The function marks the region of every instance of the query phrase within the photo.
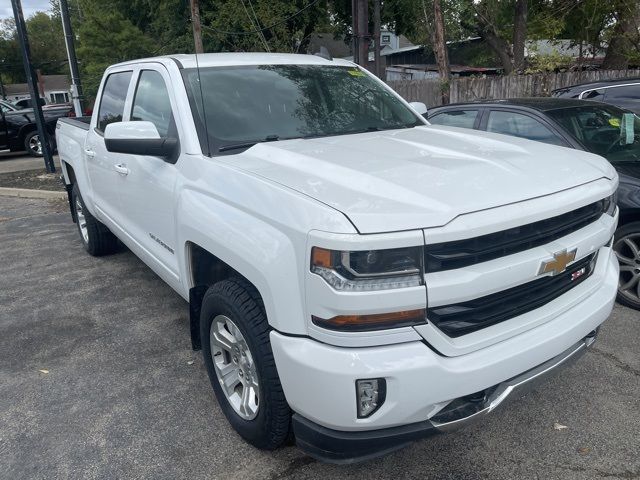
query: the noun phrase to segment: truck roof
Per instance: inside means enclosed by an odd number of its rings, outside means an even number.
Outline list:
[[[128,65],[153,61],[162,63],[170,59],[178,63],[181,67],[186,68],[226,66],[263,65],[330,65],[353,66],[353,63],[342,59],[338,59],[328,60],[317,55],[301,54],[267,53],[256,52],[252,53],[206,53],[197,55],[197,62],[195,54],[179,54],[147,58],[133,60],[121,63],[113,66]]]

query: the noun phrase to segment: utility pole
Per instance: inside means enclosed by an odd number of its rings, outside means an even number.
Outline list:
[[[77,59],[75,49],[74,39],[67,0],[60,0],[60,5],[61,15],[66,48],[71,77],[71,95],[76,117],[81,117],[83,113],[82,105],[81,101],[82,97],[82,89]]]
[[[443,104],[449,104],[449,92],[450,70],[444,27],[444,22],[440,0],[433,0],[433,13],[434,17],[433,40],[433,46],[438,68],[439,75],[441,82],[441,88]]]
[[[201,54],[204,52],[201,34],[201,24],[200,17],[199,0],[190,0],[191,13],[191,17],[195,49],[196,54]]]
[[[381,58],[381,21],[380,0],[374,0],[374,46],[375,44],[374,57],[375,73],[378,78],[384,80],[386,75],[382,65]]]
[[[37,90],[35,73],[31,61],[30,47],[28,41],[22,8],[20,0],[11,0],[16,26],[17,34],[23,59],[23,63],[28,84],[41,147],[47,172],[52,173],[56,172],[50,147],[49,138],[45,128],[44,118],[40,102],[40,97]]]
[[[6,95],[2,78],[1,71],[0,73],[0,94],[2,97],[2,99],[6,100]]]
[[[368,29],[368,0],[352,0],[353,32],[354,43],[353,50],[355,63],[368,69],[369,38]]]

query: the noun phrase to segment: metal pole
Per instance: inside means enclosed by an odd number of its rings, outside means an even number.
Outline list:
[[[76,117],[81,117],[83,113],[82,105],[81,101],[82,97],[82,89],[78,65],[75,49],[74,39],[67,0],[60,0],[60,8],[68,60],[71,76],[71,92],[72,100]]]
[[[35,74],[30,57],[30,50],[22,8],[20,0],[11,0],[15,19],[18,39],[20,44],[24,67],[30,94],[32,104],[46,169],[50,173],[56,172],[50,147],[49,137],[45,127],[45,123],[40,102],[40,97],[37,90]]]
[[[201,34],[201,24],[200,17],[199,0],[190,0],[191,14],[195,51],[196,54],[201,54],[204,52]]]

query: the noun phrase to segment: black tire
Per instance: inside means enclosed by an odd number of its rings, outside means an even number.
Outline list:
[[[635,309],[640,310],[640,283],[635,283],[634,287],[624,292],[621,289],[622,285],[630,281],[635,274],[635,281],[638,282],[638,275],[640,275],[640,254],[636,254],[635,259],[632,259],[633,251],[629,246],[624,244],[624,239],[630,239],[636,246],[636,251],[640,246],[640,222],[634,222],[623,225],[616,231],[614,241],[614,249],[620,259],[620,255],[636,261],[634,266],[626,262],[620,261],[621,267],[630,267],[634,270],[620,272],[620,280],[617,298],[618,303]]]
[[[73,214],[75,219],[81,241],[86,251],[93,256],[101,256],[113,253],[118,249],[118,240],[105,225],[92,216],[86,207],[79,190],[77,184],[73,186],[72,195]],[[81,221],[79,217],[79,213],[84,216],[84,222],[86,225],[87,238],[83,235]]]
[[[43,153],[41,148],[39,149],[32,145],[32,141],[34,138],[38,139],[38,132],[35,130],[30,132],[25,136],[24,142],[24,147],[28,154],[34,157],[42,157]],[[54,151],[54,146],[52,142],[50,142],[50,149],[53,154]]]
[[[232,427],[249,443],[257,448],[271,450],[279,447],[287,441],[290,429],[291,411],[286,400],[278,375],[269,338],[270,329],[261,299],[255,287],[245,280],[235,278],[218,282],[209,288],[203,298],[200,320],[200,328],[203,357],[214,392],[221,408]],[[224,315],[233,321],[242,334],[255,364],[260,392],[260,398],[256,417],[250,420],[243,419],[233,408],[219,383],[211,354],[210,331],[214,318],[220,315]]]

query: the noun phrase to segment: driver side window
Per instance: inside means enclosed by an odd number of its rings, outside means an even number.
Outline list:
[[[174,118],[171,107],[168,91],[162,75],[158,72],[153,70],[143,70],[140,74],[134,98],[131,116],[131,121],[150,121],[155,125],[161,137],[172,137],[176,136],[176,127]]]

